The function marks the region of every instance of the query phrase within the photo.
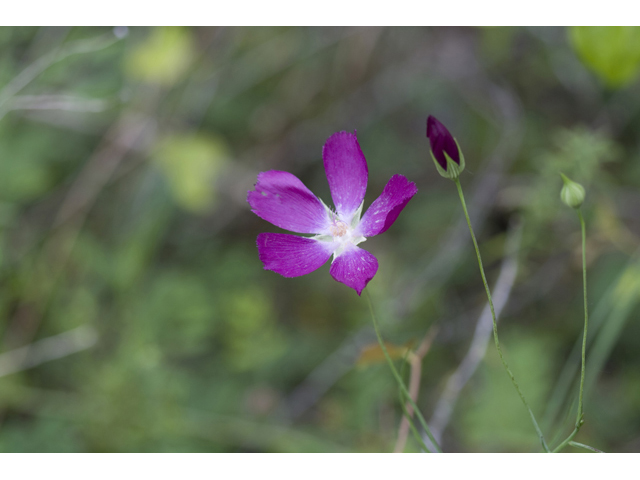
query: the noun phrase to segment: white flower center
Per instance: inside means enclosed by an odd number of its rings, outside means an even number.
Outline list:
[[[329,228],[330,232],[333,237],[341,237],[345,235],[347,233],[348,227],[346,223],[339,220],[334,222]]]
[[[351,222],[347,222],[339,217],[335,216],[332,221],[328,229],[328,233],[331,235],[332,240],[337,246],[334,252],[334,259],[351,246],[354,246],[366,240],[364,237],[355,233],[356,227],[359,221],[359,214],[358,217],[353,219]]]
[[[316,235],[316,239],[320,241],[333,243],[334,247],[334,259],[346,250],[365,241],[365,237],[356,232],[360,220],[362,209],[362,205],[351,215],[347,218],[342,217],[333,211],[323,203],[325,207],[329,221],[329,225],[323,233]]]

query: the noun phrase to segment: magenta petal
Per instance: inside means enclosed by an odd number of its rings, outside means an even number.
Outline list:
[[[385,232],[395,221],[405,206],[417,192],[416,185],[401,175],[393,175],[385,187],[382,193],[371,205],[366,212],[357,228],[358,233],[366,237],[373,236]]]
[[[318,198],[294,175],[288,172],[271,170],[259,174],[257,180],[254,191],[248,191],[247,200],[251,206],[253,212],[263,219],[281,228],[300,233],[321,233],[327,228],[329,221],[325,208]]]
[[[357,141],[356,135],[342,131],[334,134],[327,140],[323,148],[323,162],[332,197],[337,213],[343,218],[347,219],[353,214],[363,201],[367,187],[368,171],[366,160]]]
[[[272,233],[260,233],[257,238],[257,244],[259,252],[259,258],[263,262],[265,270],[271,270],[286,277],[295,277],[307,274],[314,271],[323,265],[333,253],[334,245],[329,242],[323,242],[310,238],[300,237],[295,235]]]
[[[331,265],[330,273],[334,279],[354,289],[359,295],[376,273],[378,268],[378,261],[372,254],[365,250],[353,246],[334,259]]]

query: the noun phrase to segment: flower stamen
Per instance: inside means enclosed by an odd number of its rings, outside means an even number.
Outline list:
[[[334,221],[332,224],[329,228],[331,235],[335,237],[340,237],[344,236],[347,232],[348,229],[347,224],[341,221]]]

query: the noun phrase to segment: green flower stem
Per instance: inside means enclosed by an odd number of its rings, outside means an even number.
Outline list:
[[[412,414],[407,411],[405,396],[399,388],[399,399],[401,407],[402,407],[403,413],[407,420],[413,435],[417,442],[425,452],[429,452],[429,449],[425,443],[422,437],[419,433],[412,418]],[[400,372],[401,379],[404,375],[405,366],[408,362],[407,357],[410,351],[407,349],[402,361]]]
[[[592,451],[598,453],[604,453],[603,451],[587,445],[580,443],[571,441],[569,444],[577,448],[581,448]]]
[[[580,209],[576,209],[581,224],[582,248],[583,291],[584,311],[585,318],[584,321],[584,327],[582,347],[581,370],[581,379],[580,384],[578,408],[574,430],[553,452],[559,452],[568,444],[577,443],[572,441],[584,422],[583,418],[584,414],[583,405],[583,397],[586,363],[586,346],[587,340],[588,318],[587,289],[586,264],[586,228],[584,219]]]
[[[586,265],[586,228],[584,219],[580,209],[577,210],[577,211],[581,225],[582,245],[582,258],[583,280],[584,321],[584,327],[582,348],[581,377],[578,410],[576,420],[576,428],[579,429],[584,422],[583,417],[584,413],[583,406],[583,396],[585,376],[586,360],[586,349],[588,322],[587,286]]]
[[[497,322],[490,290],[487,282],[477,241],[471,224],[462,189],[459,179],[455,177],[454,181],[456,185],[474,246],[483,282],[492,314],[494,341],[503,365],[523,403],[529,412],[532,422],[539,437],[542,446],[545,452],[550,452],[549,448],[545,440],[542,432],[531,409],[528,404],[520,388],[503,355],[499,342],[497,327]]]
[[[377,320],[375,315],[371,298],[367,289],[366,291],[366,295],[376,335],[381,348],[388,364],[396,380],[401,391],[411,405],[415,413],[419,420],[422,427],[433,444],[438,453],[442,453],[442,451],[431,432],[425,420],[417,406],[411,397],[402,379],[394,365],[392,360],[388,353],[380,332]],[[426,452],[432,453],[424,446]]]
[[[573,431],[571,433],[558,447],[553,450],[553,453],[557,453],[561,451],[565,446],[571,443],[573,443],[572,441],[575,436],[578,432],[579,431],[579,427],[575,427]]]
[[[418,431],[415,425],[411,416],[406,407],[405,395],[400,391],[399,399],[404,416],[407,418],[410,428],[414,437],[423,450],[427,452],[431,453],[428,448]]]

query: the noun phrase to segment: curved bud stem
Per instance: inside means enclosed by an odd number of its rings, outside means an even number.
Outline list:
[[[582,347],[581,368],[581,374],[578,407],[575,425],[573,432],[553,451],[558,453],[568,444],[573,444],[572,440],[578,432],[584,422],[583,395],[584,389],[586,362],[586,349],[588,322],[587,284],[586,269],[586,228],[584,219],[580,209],[576,209],[581,225],[582,247],[583,292],[584,310],[584,326]]]
[[[528,404],[512,372],[509,367],[507,362],[503,355],[499,342],[497,327],[497,322],[493,302],[486,278],[478,245],[470,220],[463,194],[461,185],[458,178],[454,178],[466,219],[475,249],[480,270],[488,301],[492,315],[494,340],[500,359],[516,390],[521,400],[528,411],[535,429],[539,437],[542,446],[545,452],[550,452],[549,448],[545,440],[542,432],[531,409]]]
[[[580,209],[577,210],[577,211],[581,225],[582,247],[583,289],[584,313],[584,326],[582,350],[582,354],[581,377],[578,409],[576,421],[576,428],[579,429],[583,422],[583,417],[584,413],[583,406],[583,396],[585,376],[586,360],[586,347],[588,323],[587,285],[586,268],[586,228],[584,219]]]

